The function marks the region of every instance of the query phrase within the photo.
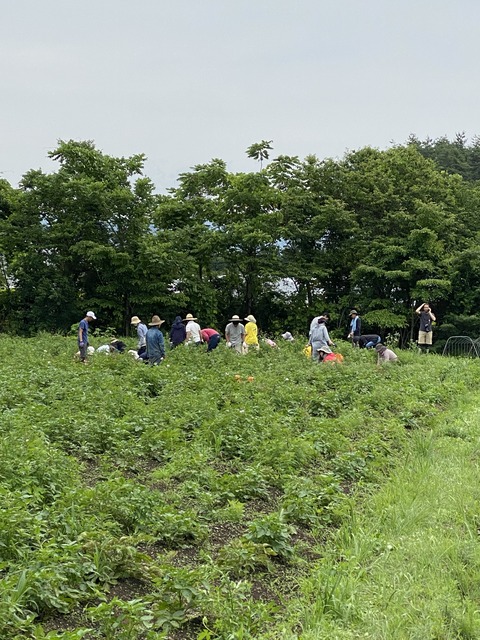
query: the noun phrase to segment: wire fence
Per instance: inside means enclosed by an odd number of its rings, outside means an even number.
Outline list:
[[[475,357],[480,357],[480,338],[474,339],[468,336],[452,336],[447,339],[443,350],[442,355],[452,356]]]

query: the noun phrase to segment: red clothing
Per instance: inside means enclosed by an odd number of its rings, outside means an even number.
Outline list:
[[[328,355],[327,353],[323,359],[323,362],[331,361],[333,362],[337,362],[337,359],[336,354],[332,353],[329,353]]]
[[[200,334],[203,341],[208,343],[209,339],[214,335],[219,335],[219,333],[215,330],[211,328],[206,328],[201,330]]]

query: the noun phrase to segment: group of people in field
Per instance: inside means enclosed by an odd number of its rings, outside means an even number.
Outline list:
[[[181,345],[196,347],[207,344],[207,353],[216,349],[221,339],[221,335],[216,329],[209,327],[201,328],[193,314],[188,313],[185,318],[176,317],[169,332],[169,348],[174,349]],[[131,318],[131,325],[136,328],[138,340],[137,349],[137,358],[146,360],[153,365],[158,365],[164,358],[166,349],[164,336],[159,327],[165,322],[158,316],[154,314],[148,328],[137,315]],[[244,319],[245,325],[238,315],[232,315],[225,329],[226,346],[241,354],[248,352],[249,348],[259,349],[257,324],[255,317],[250,314]]]
[[[220,334],[216,329],[209,327],[201,328],[193,314],[188,313],[185,318],[177,315],[168,334],[170,349],[174,349],[181,345],[196,347],[207,345],[207,353],[216,349],[222,338]],[[155,314],[147,325],[136,315],[131,318],[131,325],[136,329],[138,341],[136,350],[131,352],[136,358],[152,365],[158,365],[165,358],[166,350],[165,337],[160,328],[165,321]],[[255,317],[251,314],[242,320],[238,315],[233,315],[229,320],[224,333],[227,347],[241,354],[247,353],[249,349],[259,349],[258,329]],[[85,317],[79,322],[78,335],[79,358],[82,362],[86,362],[88,351],[88,328],[91,321],[96,319],[94,312],[88,311]],[[116,339],[111,341],[109,345],[102,345],[96,351],[123,352],[126,345],[121,341]],[[266,343],[270,346],[276,346],[273,341],[266,339]],[[292,335],[287,333],[285,339]]]
[[[330,318],[327,313],[313,318],[310,326],[308,348],[307,353],[315,360],[319,362],[335,362],[342,361],[341,354],[334,354],[330,348],[336,346],[330,338],[326,324]],[[353,309],[349,313],[350,321],[347,339],[351,340],[353,346],[359,348],[376,349],[378,365],[385,362],[394,362],[398,360],[398,356],[382,342],[381,336],[377,334],[362,334],[362,322],[357,310]],[[428,353],[432,343],[432,324],[437,320],[428,303],[422,303],[415,311],[420,317],[419,331],[417,343],[420,353]]]
[[[136,350],[130,351],[135,358],[157,366],[165,358],[166,348],[164,335],[160,328],[165,321],[155,314],[147,325],[136,315],[131,318],[131,325],[136,329],[138,341]],[[222,338],[216,329],[209,327],[201,328],[193,314],[188,313],[185,318],[177,315],[168,334],[170,350],[182,345],[196,347],[206,344],[208,353],[217,348]],[[229,320],[224,331],[226,346],[239,354],[245,354],[251,349],[259,349],[258,329],[255,317],[251,314],[242,320],[238,315],[233,315]],[[343,362],[343,355],[333,352],[331,348],[336,346],[330,337],[327,327],[329,316],[325,313],[313,318],[310,325],[308,343],[304,352],[317,362]],[[353,309],[350,313],[349,333],[347,337],[355,348],[375,349],[378,363],[398,361],[398,356],[381,341],[381,337],[376,334],[362,334],[362,322],[357,310]],[[423,303],[415,311],[420,317],[418,345],[420,351],[427,353],[432,343],[432,327],[435,317],[428,303]],[[86,362],[88,351],[94,348],[88,346],[88,333],[89,323],[97,318],[93,312],[89,310],[79,324],[78,331],[78,356],[82,362]],[[102,345],[96,351],[115,352],[124,352],[126,348],[125,343],[115,338],[107,345]],[[289,342],[294,339],[290,332],[284,332],[281,337]],[[272,347],[277,346],[272,340],[266,339],[266,344]]]

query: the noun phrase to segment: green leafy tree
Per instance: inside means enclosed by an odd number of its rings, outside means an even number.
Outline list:
[[[248,157],[252,158],[256,160],[260,163],[260,169],[264,168],[263,167],[263,162],[269,158],[269,152],[273,149],[272,144],[272,140],[269,141],[263,140],[261,142],[252,144],[253,145],[249,146],[246,152]]]
[[[153,186],[149,179],[142,176],[144,157],[139,154],[128,158],[114,158],[103,154],[90,142],[61,142],[49,155],[60,164],[59,170],[51,174],[35,171],[27,172],[21,183],[22,195],[19,206],[8,217],[3,226],[5,251],[11,276],[15,284],[16,313],[19,321],[24,320],[24,328],[66,328],[89,307],[95,308],[103,323],[125,330],[146,274],[145,259],[141,256],[145,235],[151,222],[151,213],[154,206]]]

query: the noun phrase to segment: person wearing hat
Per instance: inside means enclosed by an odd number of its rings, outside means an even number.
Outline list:
[[[374,347],[377,354],[377,366],[387,362],[397,362],[398,358],[396,354],[391,350],[382,344],[378,344]]]
[[[225,337],[227,342],[227,346],[236,350],[238,353],[243,354],[244,350],[243,346],[245,335],[245,328],[243,324],[242,324],[238,315],[233,315],[225,329]]]
[[[165,344],[163,334],[160,329],[161,324],[164,322],[158,315],[154,315],[149,325],[149,328],[146,335],[146,351],[149,365],[158,365],[165,358]]]
[[[131,325],[135,326],[137,333],[138,340],[137,347],[137,355],[140,356],[146,352],[146,342],[147,326],[142,322],[138,316],[133,316],[131,319]]]
[[[190,345],[200,346],[202,341],[200,333],[201,329],[199,324],[195,321],[198,319],[190,313],[188,313],[183,321],[187,323],[185,328],[186,330],[186,340],[185,344]]]
[[[318,361],[319,363],[324,362],[337,362],[337,358],[336,356],[331,350],[328,346],[324,345],[317,349],[318,355]]]
[[[93,311],[88,311],[85,316],[80,322],[78,328],[78,344],[80,357],[80,361],[86,364],[88,343],[88,328],[89,322],[97,319]]]
[[[361,334],[361,319],[357,312],[354,308],[353,310],[351,310],[349,315],[350,317],[350,330],[347,339],[351,340],[353,346],[358,346],[358,340],[354,340],[359,338]]]
[[[181,344],[185,342],[186,336],[186,328],[181,316],[177,315],[171,327],[169,335],[171,350],[177,347]]]
[[[324,316],[319,316],[317,322],[310,331],[309,336],[309,345],[311,345],[312,349],[311,355],[313,360],[318,361],[319,359],[319,350],[321,347],[334,345],[330,338],[326,325],[327,318]]]
[[[294,338],[291,332],[287,331],[283,333],[282,332],[281,336],[283,339],[287,341],[292,342],[294,341]]]
[[[247,323],[245,326],[244,351],[247,353],[250,346],[258,350],[259,349],[258,334],[258,329],[255,317],[250,313],[245,319]]]

